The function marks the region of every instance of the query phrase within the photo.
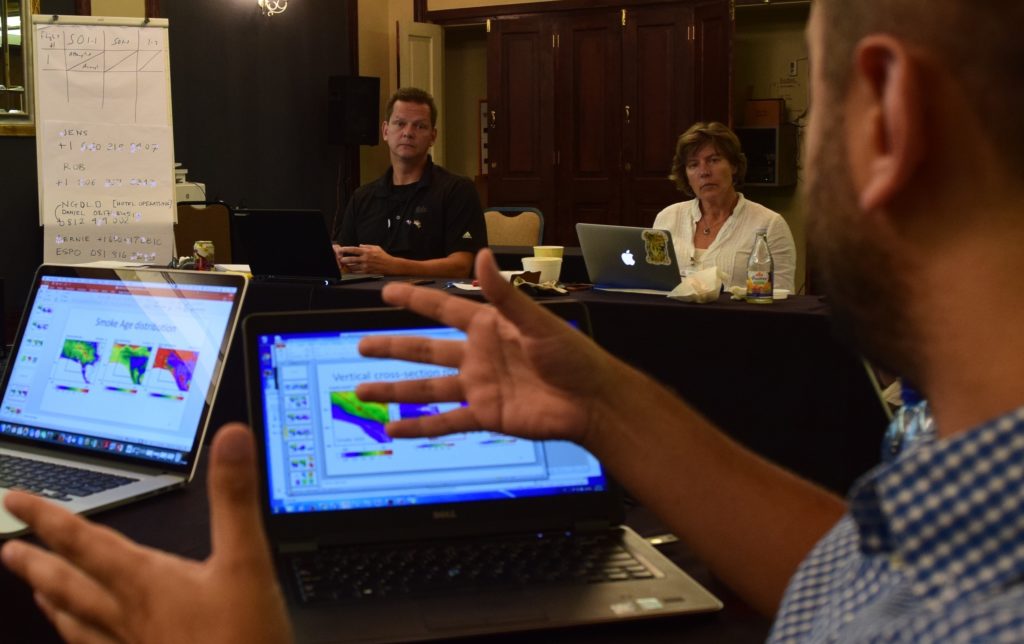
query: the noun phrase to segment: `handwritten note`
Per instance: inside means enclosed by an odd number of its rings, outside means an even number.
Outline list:
[[[175,208],[171,149],[163,143],[170,137],[170,128],[154,126],[119,126],[104,124],[77,124],[50,120],[41,124],[41,185],[44,232],[44,255],[47,261],[75,262],[109,259],[164,264],[172,258],[173,223]]]
[[[44,261],[71,263],[105,260],[166,264],[173,255],[173,227],[175,203],[166,20],[131,26],[104,24],[104,18],[63,17],[53,22],[41,16],[34,18],[35,51],[34,64],[37,113],[37,149],[40,189],[40,222],[44,227]]]

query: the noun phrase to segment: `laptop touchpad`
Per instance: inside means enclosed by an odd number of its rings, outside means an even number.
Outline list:
[[[455,597],[422,600],[418,602],[424,626],[429,630],[437,631],[469,628],[477,626],[534,622],[541,624],[549,620],[545,610],[534,602],[528,601],[525,596],[504,593],[493,597],[475,595],[462,600]]]

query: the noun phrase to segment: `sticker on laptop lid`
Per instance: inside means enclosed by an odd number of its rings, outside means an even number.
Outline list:
[[[668,241],[669,237],[667,231],[657,230],[642,230],[642,236],[645,247],[645,260],[647,264],[654,265],[671,265],[672,261],[668,251]]]

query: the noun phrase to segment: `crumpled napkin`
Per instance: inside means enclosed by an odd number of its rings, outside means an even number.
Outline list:
[[[556,282],[552,281],[538,283],[540,272],[524,272],[521,274],[514,274],[511,278],[511,283],[517,288],[533,295],[553,295],[555,294],[564,295],[569,292],[560,286]]]
[[[685,302],[704,303],[717,301],[722,287],[722,281],[715,266],[687,275],[666,297]]]
[[[746,296],[746,286],[741,286],[736,285],[727,288],[726,290],[731,296],[731,300],[744,300]]]
[[[509,271],[501,274],[508,278],[513,286],[532,295],[566,295],[568,291],[557,283],[552,281],[542,283],[538,283],[540,276],[540,272],[517,272]],[[449,285],[460,290],[475,291],[481,290],[475,279],[472,283],[450,282]]]

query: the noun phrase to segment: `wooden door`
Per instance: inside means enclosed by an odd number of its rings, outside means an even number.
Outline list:
[[[540,209],[545,218],[545,242],[554,243],[548,222],[557,219],[554,184],[554,165],[553,40],[550,20],[539,18],[499,20],[493,21],[488,39],[488,108],[491,118],[489,133],[488,205],[507,206],[531,206]]]
[[[689,6],[659,5],[628,10],[623,35],[623,99],[624,103],[622,221],[625,225],[650,226],[660,209],[685,198],[668,178],[676,140],[695,120],[694,65],[691,49],[693,11]]]
[[[556,38],[556,73],[557,219],[548,226],[554,236],[554,244],[578,245],[575,222],[620,224],[622,197],[621,186],[623,113],[621,55],[622,28],[618,11],[605,11],[571,15],[560,21]]]
[[[490,135],[489,204],[499,206],[530,205],[541,209],[545,217],[545,242],[576,246],[575,222],[591,222],[649,226],[660,209],[684,198],[668,179],[676,138],[696,120],[730,121],[730,103],[732,23],[728,2],[721,0],[630,5],[623,18],[622,10],[582,9],[495,20],[488,38],[488,99],[495,121]]]

